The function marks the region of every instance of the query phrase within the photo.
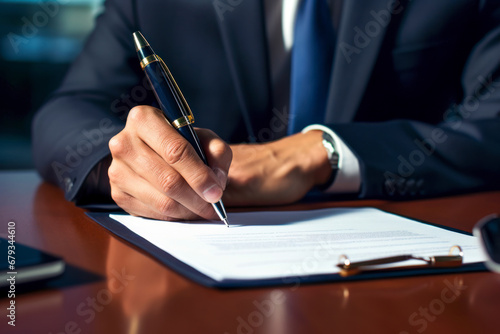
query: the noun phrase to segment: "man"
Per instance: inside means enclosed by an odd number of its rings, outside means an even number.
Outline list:
[[[449,0],[437,1],[357,0],[329,1],[328,14],[333,52],[330,68],[325,67],[327,82],[313,87],[325,93],[322,111],[314,106],[297,108],[294,99],[312,82],[295,79],[294,51],[309,49],[298,45],[302,30],[293,27],[309,1],[197,1],[107,0],[105,13],[98,19],[96,28],[60,88],[36,116],[33,127],[33,141],[36,166],[44,178],[64,187],[67,198],[81,205],[105,202],[110,197],[130,214],[162,219],[217,218],[210,204],[222,198],[226,205],[269,205],[295,202],[317,187],[326,195],[339,193],[356,195],[360,198],[407,199],[500,188],[500,3],[496,1]],[[204,166],[190,147],[165,121],[160,111],[154,108],[154,97],[139,66],[131,33],[141,31],[170,68],[193,111],[211,168]]]

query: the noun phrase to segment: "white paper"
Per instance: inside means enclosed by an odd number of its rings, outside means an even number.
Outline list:
[[[421,256],[447,255],[451,246],[460,245],[464,253],[464,263],[482,262],[484,259],[475,237],[443,229],[371,208],[334,208],[308,211],[230,213],[228,217],[230,224],[229,229],[221,221],[177,222],[168,222],[135,217],[128,215],[109,215],[113,218],[141,237],[202,273],[218,281],[226,279],[250,279],[283,278],[318,274],[339,273],[336,265],[341,254],[347,255],[352,262],[396,255],[409,254]],[[409,265],[408,261],[399,265]]]

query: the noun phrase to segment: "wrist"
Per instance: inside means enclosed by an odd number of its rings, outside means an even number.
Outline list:
[[[302,134],[308,137],[306,141],[308,144],[310,155],[310,160],[308,165],[308,169],[307,173],[312,177],[313,186],[320,186],[324,185],[331,179],[332,173],[332,169],[328,154],[328,153],[323,142],[323,131],[319,130],[312,130]]]
[[[332,169],[328,159],[328,155],[323,142],[323,131],[319,130],[313,130],[306,133],[299,133],[271,143],[267,146],[270,150],[269,159],[279,162],[274,171],[282,176],[297,177],[299,172],[301,178],[307,183],[309,188],[320,186],[328,182],[332,173]]]

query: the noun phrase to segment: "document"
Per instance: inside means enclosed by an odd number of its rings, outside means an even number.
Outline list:
[[[458,244],[464,252],[464,263],[473,263],[485,261],[475,237],[423,223],[372,208],[335,208],[309,211],[265,212],[230,213],[228,217],[231,224],[229,228],[219,221],[169,222],[115,214],[109,216],[130,230],[179,260],[216,281],[229,280],[250,280],[304,276],[323,274],[334,274],[339,272],[337,265],[341,254],[347,255],[352,262],[405,254],[424,256],[447,255],[450,248]],[[393,266],[412,264],[408,261]],[[417,265],[422,263],[412,259]]]

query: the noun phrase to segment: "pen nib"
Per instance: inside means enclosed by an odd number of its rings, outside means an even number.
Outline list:
[[[226,227],[230,227],[229,226],[227,218],[224,218],[222,219],[226,226]]]

